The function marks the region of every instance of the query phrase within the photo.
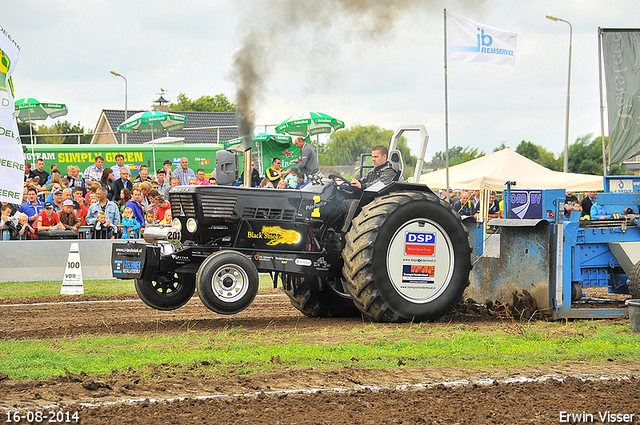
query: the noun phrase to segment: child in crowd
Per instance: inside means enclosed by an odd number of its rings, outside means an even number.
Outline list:
[[[122,239],[131,239],[138,238],[138,231],[141,226],[139,222],[133,217],[133,210],[129,207],[124,208],[122,223],[123,228]]]
[[[190,178],[189,179],[189,185],[197,185],[197,179],[192,177]]]
[[[90,195],[90,204],[94,204],[94,203],[98,202],[98,199],[96,195]]]
[[[96,222],[94,226],[93,239],[115,239],[115,235],[117,232],[117,227],[106,220],[106,215],[104,211],[99,211],[96,218]]]
[[[297,177],[299,171],[297,167],[292,167],[290,170],[289,174],[283,179],[286,180],[287,186],[287,187],[291,188],[296,189],[298,184]]]
[[[0,222],[1,236],[1,240],[5,241],[6,240],[10,240],[12,231],[13,223],[11,216],[12,207],[7,204],[2,206],[0,209]]]
[[[165,212],[164,219],[159,223],[162,225],[171,225],[172,223],[172,214],[170,209],[169,209]]]
[[[171,187],[175,187],[180,185],[180,182],[178,177],[172,177],[170,182],[171,186]]]
[[[24,213],[20,213],[18,217],[17,236],[17,240],[28,240],[36,238],[36,230],[30,225],[28,221],[28,215]]]
[[[281,179],[278,183],[277,188],[280,189],[285,189],[289,188],[289,184],[288,183],[285,179]]]
[[[297,184],[296,189],[300,189],[307,185],[308,182],[304,173],[299,173],[297,176]]]

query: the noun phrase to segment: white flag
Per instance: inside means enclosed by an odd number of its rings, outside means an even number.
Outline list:
[[[453,62],[483,62],[487,63],[515,65],[516,33],[502,30],[485,25],[453,13],[447,13],[447,60]]]
[[[0,200],[19,205],[22,201],[22,190],[24,178],[24,157],[16,120],[13,99],[13,87],[10,78],[20,55],[20,47],[0,24]]]
[[[24,158],[15,115],[13,89],[10,76],[16,65],[20,52],[20,47],[12,38],[10,34],[0,25],[0,201],[17,204],[21,204],[24,176]]]

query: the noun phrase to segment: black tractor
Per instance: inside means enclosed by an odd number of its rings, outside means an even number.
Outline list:
[[[372,321],[395,322],[433,320],[449,312],[460,299],[468,283],[471,252],[466,232],[457,214],[425,185],[397,181],[386,184],[379,182],[363,191],[355,190],[345,178],[332,173],[326,178],[318,179],[300,190],[251,188],[223,186],[179,186],[171,190],[170,197],[173,225],[169,228],[146,228],[145,242],[113,244],[112,262],[114,277],[134,280],[137,293],[147,305],[160,310],[175,310],[190,300],[196,288],[200,299],[207,308],[219,314],[235,314],[249,306],[258,292],[259,272],[271,274],[275,287],[279,281],[294,307],[308,317],[345,317],[361,315]],[[388,157],[395,168],[402,173],[402,158],[395,148],[399,135],[396,131]]]

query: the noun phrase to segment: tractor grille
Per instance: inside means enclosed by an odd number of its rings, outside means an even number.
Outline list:
[[[196,217],[195,210],[193,195],[192,194],[178,193],[170,193],[170,199],[172,216],[176,218],[183,215],[187,217]]]
[[[251,207],[245,207],[242,218],[245,219],[262,219],[279,220],[292,221],[295,214],[295,210],[291,209],[265,208]]]
[[[201,193],[200,198],[203,210],[203,214],[205,217],[224,218],[232,218],[237,200],[237,196],[222,196],[218,195]]]

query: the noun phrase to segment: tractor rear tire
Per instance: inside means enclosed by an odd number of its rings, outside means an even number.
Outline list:
[[[320,277],[308,275],[298,279],[298,282],[294,282],[284,285],[284,291],[289,298],[292,305],[304,315],[313,318],[329,318],[352,317],[359,317],[361,314],[354,304],[351,295],[346,291],[343,279],[338,281]]]
[[[467,233],[462,224],[459,215],[453,212],[449,204],[439,199],[435,194],[418,192],[402,192],[381,196],[363,208],[360,214],[353,220],[351,229],[346,236],[346,246],[343,252],[343,274],[347,281],[347,286],[357,308],[371,321],[398,322],[434,320],[449,312],[462,297],[464,289],[468,286],[471,267],[471,252]]]
[[[157,281],[153,281],[146,279],[135,279],[135,286],[136,291],[143,302],[154,309],[165,311],[175,310],[188,302],[194,294],[195,288],[195,274],[177,273],[172,275],[169,274],[157,276]]]
[[[631,295],[633,299],[640,299],[640,261],[633,266],[629,275],[628,291]]]
[[[219,314],[230,315],[238,313],[247,308],[254,300],[259,288],[259,279],[258,272],[253,262],[240,252],[229,250],[216,252],[205,259],[198,270],[196,281],[199,296],[203,304],[209,309]]]

